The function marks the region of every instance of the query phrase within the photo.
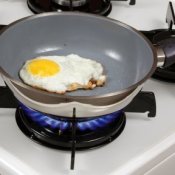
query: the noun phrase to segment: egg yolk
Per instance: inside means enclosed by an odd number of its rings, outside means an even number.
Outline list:
[[[60,66],[55,62],[50,60],[44,59],[37,59],[32,61],[28,64],[27,68],[29,72],[33,75],[44,77],[52,76],[59,72],[60,70]]]

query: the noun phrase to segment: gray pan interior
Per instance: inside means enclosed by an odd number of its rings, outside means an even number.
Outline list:
[[[119,91],[129,88],[145,78],[150,72],[155,62],[153,52],[148,42],[136,31],[119,22],[100,17],[78,13],[59,13],[61,14],[52,13],[45,15],[41,15],[29,18],[12,25],[1,34],[0,39],[0,66],[13,78],[20,81],[18,74],[19,70],[26,60],[39,56],[56,55],[60,55],[77,54],[83,57],[90,58],[99,62],[104,66],[105,73],[107,76],[107,82],[105,86],[86,91],[79,90],[67,94],[71,96],[87,96],[102,95]]]

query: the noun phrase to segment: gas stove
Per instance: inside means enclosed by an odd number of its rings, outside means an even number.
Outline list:
[[[145,84],[143,91],[152,91],[156,97],[157,109],[156,118],[151,119],[147,117],[147,113],[130,113],[134,111],[126,110],[125,114],[126,118],[126,123],[125,128],[120,136],[111,143],[97,149],[76,152],[75,171],[69,171],[70,157],[70,152],[53,149],[43,146],[30,140],[19,129],[15,117],[16,108],[7,108],[9,103],[0,109],[0,137],[1,141],[0,146],[0,174],[33,174],[88,174],[101,175],[124,174],[144,174],[146,173],[150,175],[155,174],[167,174],[167,172],[175,172],[173,168],[175,147],[175,131],[174,104],[175,100],[174,91],[174,83],[170,83],[154,79],[150,79]],[[159,29],[167,29],[167,25],[165,22],[165,18],[168,4],[167,0],[161,0],[161,4],[159,0],[148,1],[146,0],[139,0],[135,6],[131,6],[126,2],[112,2],[112,10],[109,17],[122,21],[140,30],[145,31]],[[21,0],[4,0],[0,2],[0,10],[1,14],[0,24],[7,24],[23,17],[34,14],[28,7],[27,1]],[[9,97],[12,107],[14,104],[11,97]],[[4,85],[3,81],[0,78],[0,86]],[[32,117],[28,120],[34,120]],[[0,92],[4,91],[2,88]]]

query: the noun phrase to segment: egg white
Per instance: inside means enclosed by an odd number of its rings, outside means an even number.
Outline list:
[[[63,92],[63,93],[67,91],[70,85],[74,83],[77,83],[83,86],[87,85],[88,83],[91,79],[96,80],[98,80],[104,78],[103,73],[103,68],[101,64],[93,60],[85,58],[83,58],[79,56],[74,54],[69,54],[71,55],[63,56],[45,56],[34,58],[37,59],[45,59],[53,61],[59,65],[60,67],[60,71],[55,74],[51,76],[44,77],[32,75],[27,69],[28,64],[34,60],[35,59],[29,60],[27,61],[22,68],[19,73],[20,77],[26,84],[46,90],[52,92],[59,92],[57,93]]]

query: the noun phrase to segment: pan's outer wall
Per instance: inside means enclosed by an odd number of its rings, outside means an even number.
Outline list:
[[[128,96],[128,92],[132,92],[136,87],[144,82],[154,71],[156,67],[156,55],[150,43],[138,32],[134,29],[122,23],[107,18],[81,13],[50,13],[46,14],[38,15],[27,18],[8,27],[2,34],[0,38],[0,65],[8,74],[13,82],[24,88],[28,95],[38,91],[27,86],[20,81],[18,74],[19,70],[26,60],[30,59],[37,56],[52,55],[67,55],[71,53],[77,54],[83,57],[91,58],[101,63],[104,67],[107,78],[107,84],[103,87],[92,90],[84,91],[79,90],[62,96],[55,94],[54,95],[47,92],[42,92],[39,94],[44,94],[49,97],[55,96],[59,102],[60,96],[63,101],[70,99],[73,101],[79,101],[83,103],[96,104],[100,104],[101,96],[105,102],[105,97],[109,98],[106,103],[110,103],[109,97],[113,102],[124,93]]]

